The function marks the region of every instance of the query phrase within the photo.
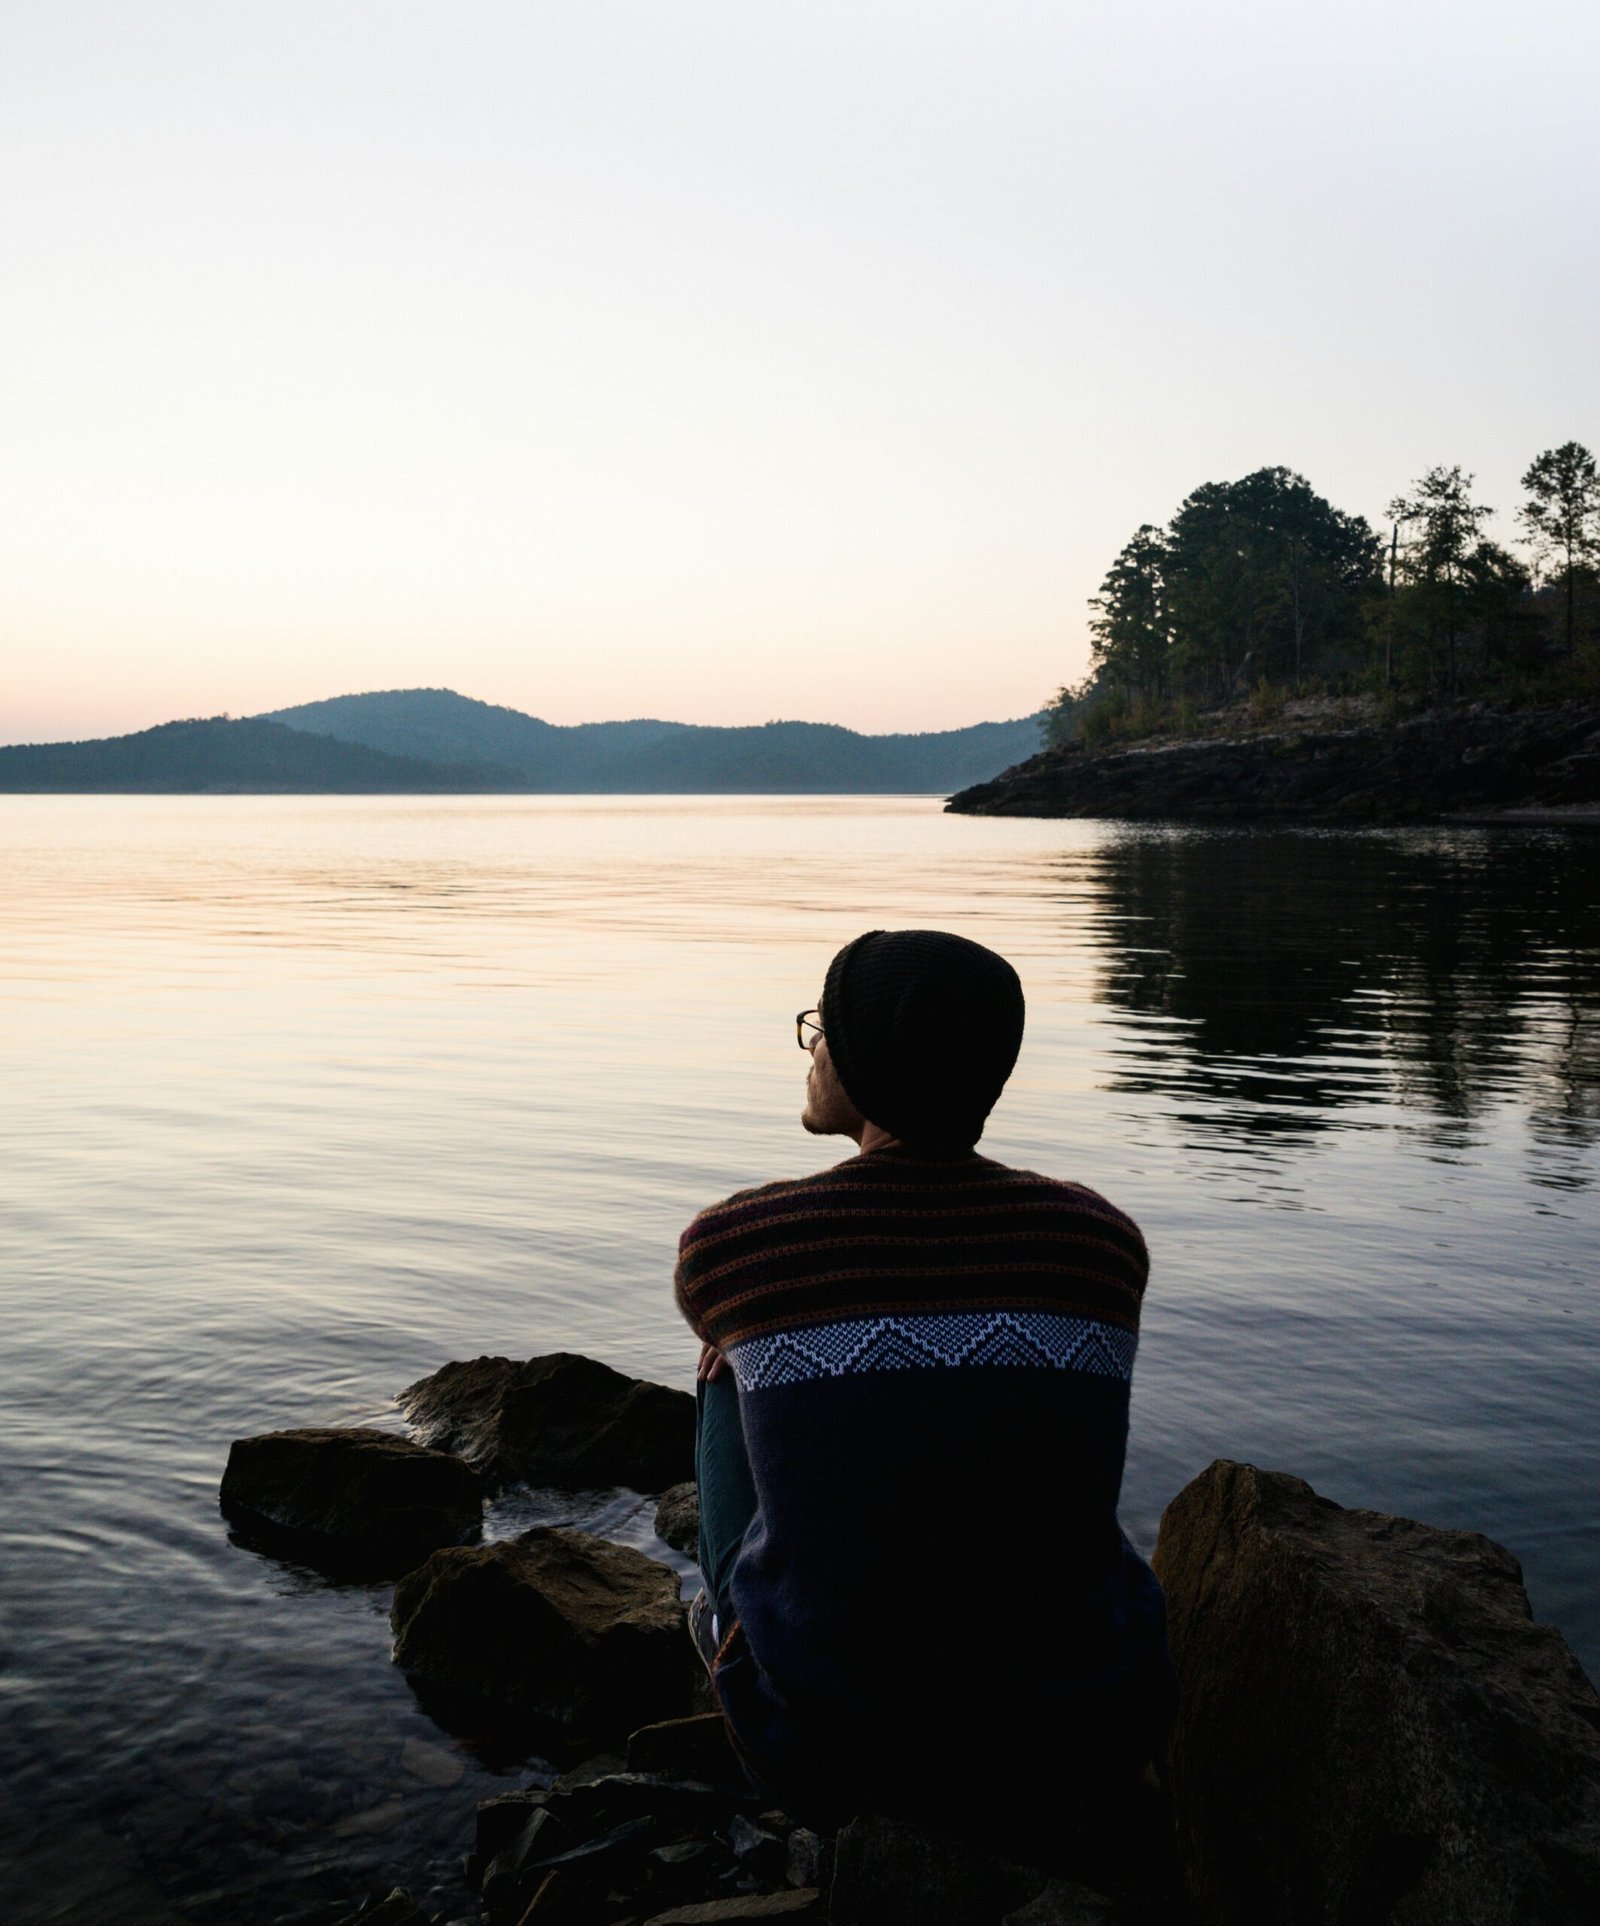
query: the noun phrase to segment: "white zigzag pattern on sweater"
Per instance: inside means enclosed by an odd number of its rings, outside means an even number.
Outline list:
[[[1047,1313],[1002,1311],[991,1313],[941,1313],[863,1318],[748,1338],[728,1348],[727,1355],[741,1390],[752,1391],[827,1377],[841,1377],[874,1371],[924,1368],[1019,1367],[1073,1370],[1130,1381],[1137,1335],[1102,1322]]]

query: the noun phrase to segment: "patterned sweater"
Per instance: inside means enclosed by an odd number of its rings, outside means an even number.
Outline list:
[[[720,1347],[735,1373],[758,1507],[730,1584],[738,1619],[719,1652],[715,1682],[735,1738],[760,1777],[797,1811],[824,1819],[864,1808],[929,1813],[957,1780],[969,1808],[974,1787],[956,1762],[1033,1753],[1043,1723],[1088,1776],[1147,1757],[1172,1691],[1161,1591],[1116,1524],[1133,1363],[1148,1257],[1136,1225],[1093,1191],[964,1153],[941,1156],[892,1145],[806,1177],[739,1193],[701,1213],[683,1235],[676,1281],[679,1304],[698,1335]]]

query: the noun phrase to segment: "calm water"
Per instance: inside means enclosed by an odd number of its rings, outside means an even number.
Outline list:
[[[1534,1606],[1600,1671],[1600,1289],[1600,838],[1551,832],[1244,833],[952,819],[927,800],[5,798],[2,805],[5,1153],[0,1168],[0,1825],[10,1918],[87,1917],[91,1888],[117,1891],[122,1918],[265,1919],[397,1877],[465,1912],[455,1864],[495,1769],[431,1726],[388,1661],[387,1587],[334,1586],[229,1544],[214,1495],[230,1439],[281,1424],[392,1422],[395,1389],[452,1357],[574,1348],[688,1386],[695,1352],[668,1292],[676,1234],[698,1205],[734,1187],[828,1160],[795,1126],[804,1066],[791,1030],[835,946],[866,926],[946,925],[991,943],[1017,962],[1030,999],[1025,1056],[984,1148],[1102,1188],[1143,1222],[1155,1259],[1138,1368],[1123,1519],[1148,1549],[1164,1502],[1216,1454],[1296,1471],[1334,1498],[1490,1532],[1523,1558]],[[660,1553],[638,1501],[612,1493],[562,1511]],[[497,1533],[548,1512],[512,1499],[494,1517]],[[950,1546],[951,1583],[965,1582],[968,1536]]]

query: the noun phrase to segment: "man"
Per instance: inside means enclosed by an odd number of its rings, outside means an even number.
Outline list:
[[[701,1213],[684,1233],[675,1283],[679,1305],[702,1342],[698,1457],[705,1592],[691,1616],[736,1745],[755,1776],[794,1813],[827,1824],[864,1809],[928,1819],[1016,1815],[1041,1745],[1060,1769],[1057,1782],[1037,1789],[1053,1811],[1074,1788],[1089,1798],[1133,1780],[1159,1743],[1173,1697],[1161,1590],[1116,1523],[1137,1323],[1149,1263],[1138,1227],[1092,1190],[991,1162],[973,1148],[1019,1053],[1025,1005],[1015,970],[988,948],[942,931],[871,931],[840,950],[828,969],[819,1007],[796,1020],[811,1061],[801,1122],[810,1133],[854,1138],[859,1154],[818,1174],[741,1192]]]

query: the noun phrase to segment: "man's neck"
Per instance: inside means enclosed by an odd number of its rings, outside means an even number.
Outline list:
[[[894,1135],[871,1122],[864,1122],[858,1141],[859,1150],[863,1154],[885,1148],[898,1146],[899,1140]]]

